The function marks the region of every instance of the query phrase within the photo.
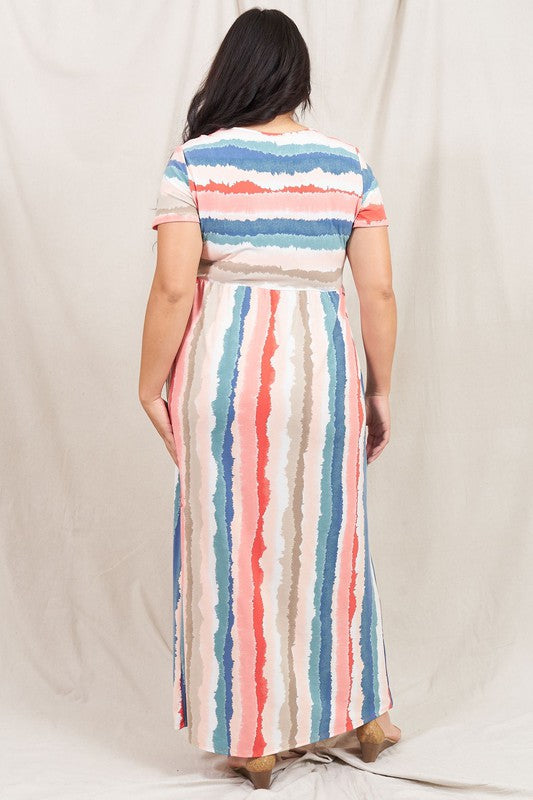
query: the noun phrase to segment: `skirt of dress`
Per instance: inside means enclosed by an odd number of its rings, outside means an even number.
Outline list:
[[[279,752],[342,734],[392,708],[393,701],[389,685],[379,595],[369,546],[366,501],[366,423],[363,377],[346,310],[344,290],[276,288],[198,279],[187,328],[167,380],[167,397],[178,457],[175,486],[174,559],[173,717],[175,730],[187,726],[190,743],[213,753],[249,757]]]

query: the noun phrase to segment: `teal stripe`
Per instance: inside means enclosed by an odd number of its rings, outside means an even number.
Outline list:
[[[383,620],[381,620],[382,624],[382,635],[381,644],[383,649],[383,653],[385,668],[385,681],[390,705],[392,706],[393,702],[393,698],[392,693],[390,687],[390,683],[388,669],[386,649],[385,641],[383,624]],[[377,594],[379,603],[380,594],[378,589]],[[380,607],[379,612],[381,616],[381,605]],[[374,566],[372,561],[372,568],[374,571]],[[375,578],[375,571],[374,576]]]
[[[253,247],[277,247],[284,248],[293,247],[304,250],[323,251],[327,252],[345,249],[346,239],[346,230],[341,226],[349,224],[348,234],[352,228],[348,221],[339,219],[337,223],[340,229],[338,233],[319,235],[321,236],[270,233],[244,236],[238,235],[219,234],[207,231],[205,235],[205,240],[214,244],[241,246],[248,243]]]
[[[326,545],[323,590],[320,601],[321,609],[321,627],[322,643],[320,659],[321,690],[322,698],[322,714],[319,732],[319,740],[327,739],[331,730],[331,716],[333,687],[331,673],[333,650],[333,588],[335,580],[338,557],[338,542],[342,524],[344,499],[343,466],[343,457],[346,434],[345,419],[346,359],[344,338],[338,314],[339,293],[331,291],[321,296],[324,303],[328,297],[336,316],[333,331],[333,350],[335,367],[334,426],[334,448],[331,475],[332,517]]]
[[[366,452],[367,430],[365,434],[363,446],[363,472],[362,477],[363,485],[364,545],[365,550],[363,571],[364,577],[364,589],[362,602],[360,636],[360,649],[363,666],[361,678],[361,687],[363,696],[362,713],[362,721],[366,722],[377,717],[379,710],[379,696],[376,691],[378,663],[377,656],[377,638],[376,623],[377,617],[376,600],[371,571],[372,565],[369,544],[367,505],[367,456]]]
[[[324,328],[327,338],[327,365],[329,381],[328,394],[328,405],[329,417],[326,425],[324,445],[321,458],[322,464],[320,498],[320,507],[321,511],[317,527],[317,537],[315,567],[314,600],[314,611],[311,627],[311,640],[308,672],[311,696],[313,701],[311,713],[311,741],[320,741],[320,724],[322,716],[321,683],[330,677],[320,674],[320,658],[322,646],[322,622],[320,614],[320,599],[322,595],[327,538],[332,518],[332,468],[335,430],[334,426],[335,404],[335,373],[336,367],[333,340],[333,332],[337,316],[328,296],[321,292],[321,297],[324,313]]]
[[[216,725],[212,740],[214,752],[225,753],[229,752],[226,687],[224,653],[230,611],[229,600],[230,553],[226,527],[226,488],[223,453],[225,434],[231,400],[232,386],[235,365],[238,355],[241,309],[247,286],[237,286],[233,294],[234,299],[233,316],[224,336],[223,351],[217,370],[217,390],[215,398],[212,402],[215,424],[211,434],[211,445],[214,462],[217,466],[216,488],[213,497],[216,528],[213,545],[213,551],[215,555],[215,572],[217,603],[215,607],[215,615],[218,626],[214,638],[215,661],[218,666],[217,686],[215,692]]]
[[[189,180],[185,164],[180,161],[171,158],[168,163],[164,172],[164,177],[172,183],[177,183],[178,185],[182,185],[189,189]]]
[[[379,670],[378,651],[378,640],[377,636],[379,617],[378,598],[374,566],[372,556],[370,553],[369,557],[371,574],[373,581],[373,620],[374,620],[372,641],[374,670],[373,669],[374,685],[374,695],[376,699],[376,715],[379,710],[380,696]]]

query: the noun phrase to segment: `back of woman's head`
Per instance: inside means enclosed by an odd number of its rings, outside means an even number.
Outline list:
[[[303,110],[311,106],[310,59],[306,44],[294,21],[280,10],[253,8],[238,16],[226,34],[214,58],[207,75],[192,100],[187,116],[187,123],[183,132],[183,141],[227,127],[260,124],[268,121],[280,114],[294,111],[301,105]]]

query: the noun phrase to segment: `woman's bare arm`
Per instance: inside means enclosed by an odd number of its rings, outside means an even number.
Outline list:
[[[203,244],[200,226],[196,222],[162,222],[158,227],[157,263],[146,309],[143,332],[139,384],[139,399],[143,407],[163,439],[176,464],[175,449],[166,403],[161,396],[162,389],[182,340],[191,310],[195,289],[197,272]]]
[[[389,399],[392,365],[396,340],[397,314],[395,295],[393,290],[391,257],[387,226],[358,227],[353,230],[347,246],[347,253],[360,303],[361,329],[367,365],[365,396],[367,400],[367,422],[369,430],[367,453],[369,463],[377,457],[390,438],[390,422]]]

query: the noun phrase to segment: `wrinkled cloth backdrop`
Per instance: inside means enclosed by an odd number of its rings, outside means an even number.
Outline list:
[[[201,2],[3,2],[0,11],[3,62],[0,112],[2,187],[1,241],[3,270],[2,313],[3,541],[1,593],[3,624],[0,690],[4,718],[0,750],[2,797],[109,800],[246,797],[251,786],[224,767],[225,758],[190,748],[186,732],[172,729],[171,694],[173,462],[136,399],[142,318],[155,262],[155,233],[149,228],[162,170],[180,132],[188,104],[230,22],[252,4]],[[369,531],[380,592],[396,722],[402,727],[404,742],[365,766],[346,742],[280,762],[272,785],[282,798],[329,798],[333,786],[344,796],[360,798],[533,797],[533,780],[525,753],[532,751],[531,650],[531,400],[532,168],[531,3],[423,2],[308,2],[275,3],[294,18],[311,48],[314,110],[301,121],[359,145],[376,171],[388,212],[398,306],[398,337],[391,392],[392,440],[381,457],[369,466]],[[348,308],[359,352],[363,356],[355,291],[348,263],[344,269]]]

